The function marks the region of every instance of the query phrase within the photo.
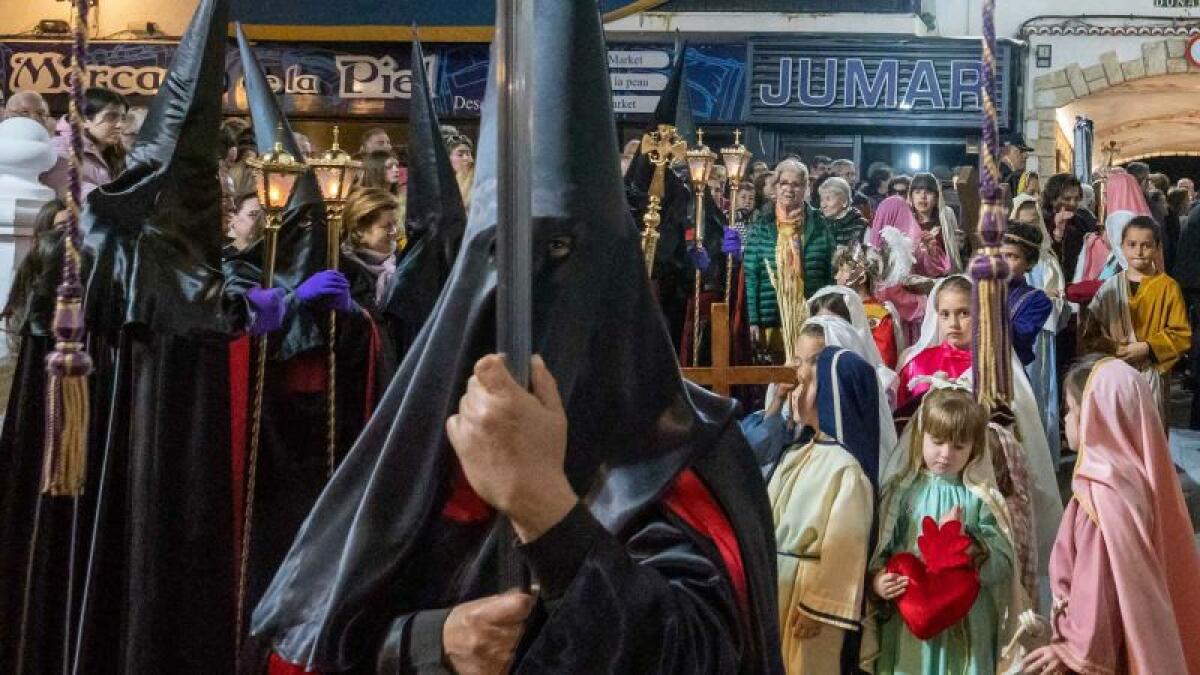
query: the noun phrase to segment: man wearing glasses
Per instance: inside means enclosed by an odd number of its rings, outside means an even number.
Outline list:
[[[32,91],[18,91],[12,95],[6,104],[3,111],[0,115],[0,120],[15,117],[26,117],[46,126],[49,115],[49,108],[45,100],[39,93]]]

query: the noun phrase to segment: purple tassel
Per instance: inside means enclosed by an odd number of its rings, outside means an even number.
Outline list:
[[[87,435],[89,423],[89,394],[86,380],[92,369],[92,362],[84,347],[86,329],[82,306],[83,291],[80,275],[80,256],[81,236],[80,219],[82,194],[80,172],[83,153],[81,115],[84,105],[87,41],[88,0],[77,0],[73,3],[76,14],[73,34],[69,121],[71,155],[70,159],[68,204],[69,214],[63,237],[65,253],[54,318],[55,349],[46,358],[47,383],[46,436],[41,490],[53,496],[77,496],[82,492],[85,478]]]

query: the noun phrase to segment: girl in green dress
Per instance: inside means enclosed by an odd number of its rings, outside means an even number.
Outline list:
[[[916,431],[906,452],[895,453],[883,491],[878,548],[870,566],[878,637],[877,646],[864,641],[864,653],[876,673],[914,675],[956,674],[987,675],[1004,671],[1000,657],[1014,619],[1025,605],[1018,580],[1012,534],[1004,501],[996,485],[986,441],[988,423],[986,411],[964,389],[936,389],[925,398],[918,414]],[[930,517],[940,524],[959,519],[972,543],[968,551],[978,571],[981,590],[966,618],[924,642],[912,634],[892,603],[906,592],[909,578],[885,571],[884,566],[893,555],[905,551],[919,555],[917,541],[924,518]]]

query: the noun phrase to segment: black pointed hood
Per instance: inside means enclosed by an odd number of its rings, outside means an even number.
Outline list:
[[[126,323],[139,323],[163,333],[226,331],[223,314],[213,308],[221,290],[220,253],[223,242],[221,202],[217,152],[223,88],[229,0],[201,0],[170,64],[127,160],[126,170],[112,182],[93,191],[87,199],[84,223],[86,230],[85,250],[93,262],[88,284],[87,303],[90,330],[114,331]],[[123,317],[113,309],[124,308]]]
[[[466,224],[466,215],[456,178],[443,142],[439,123],[424,66],[424,54],[419,40],[414,39],[412,46],[412,96],[409,110],[408,175],[405,225],[408,243],[382,303],[384,313],[392,320],[399,355],[404,354],[429,316],[449,276],[461,243]]]
[[[311,275],[327,267],[326,252],[327,233],[323,198],[314,175],[311,169],[297,180],[284,212],[278,238],[274,285],[292,292]],[[290,126],[239,23],[236,30],[245,91],[250,112],[257,150],[261,155],[270,152],[278,139],[287,152],[300,159],[301,153]],[[298,353],[325,344],[324,333],[311,313],[299,312],[286,325],[273,356],[278,359],[286,359]],[[242,277],[261,279],[262,241],[231,257],[226,266]]]
[[[655,502],[680,472],[731,428],[734,404],[683,382],[672,346],[645,273],[637,228],[630,218],[622,188],[601,19],[594,0],[535,0],[536,38],[532,60],[533,168],[533,333],[535,346],[556,378],[570,422],[566,474],[601,523],[614,533]],[[388,623],[400,613],[419,609],[427,597],[457,597],[458,588],[445,570],[422,570],[421,534],[436,520],[447,497],[454,456],[443,423],[455,411],[476,359],[495,350],[497,107],[494,60],[484,107],[473,202],[463,245],[444,292],[366,428],[322,494],[254,614],[252,632],[271,640],[283,658],[321,670],[341,671],[363,661]],[[413,575],[430,578],[418,591],[409,581]]]
[[[285,151],[297,158],[301,158],[301,152],[293,134],[290,124],[280,109],[279,103],[270,87],[265,74],[245,36],[240,22],[235,25],[247,99],[257,151],[261,155],[271,152],[277,139],[281,142]],[[287,207],[289,211],[316,206],[323,208],[323,197],[311,170],[297,181]],[[282,134],[278,130],[282,124]]]
[[[662,93],[653,117],[653,124],[655,128],[660,124],[673,125],[690,146],[696,142],[696,128],[689,100],[686,70],[686,58],[687,42],[682,40],[677,35],[675,45],[675,61],[667,84]]]

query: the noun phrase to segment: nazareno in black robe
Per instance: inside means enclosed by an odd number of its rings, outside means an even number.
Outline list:
[[[409,160],[405,225],[408,244],[397,262],[397,269],[385,293],[379,309],[391,334],[398,364],[413,344],[429,317],[450,273],[461,244],[466,222],[466,215],[454,172],[450,164],[424,69],[413,70],[412,93],[409,116],[408,156]],[[413,40],[411,63],[424,63],[424,55],[419,40]]]
[[[269,336],[253,517],[247,559],[246,601],[243,611],[243,638],[249,624],[249,615],[330,473],[326,437],[327,347],[327,313],[302,305],[294,292],[311,275],[327,267],[325,205],[312,172],[300,176],[281,216],[272,286],[286,291],[283,327]],[[242,337],[232,343],[230,365],[233,402],[232,406],[235,540],[240,555],[245,516],[249,468],[249,437],[258,354],[254,338]],[[258,152],[269,152],[278,140],[293,157],[301,156],[292,131],[239,24],[236,30],[244,82]],[[262,284],[262,240],[242,251],[227,250],[225,265],[227,283],[239,285],[244,290]],[[349,446],[348,442],[340,447],[339,457]]]
[[[221,192],[214,153],[223,86],[228,0],[202,0],[178,48],[121,176],[90,194],[84,211],[85,251],[89,262],[85,300],[89,350],[96,367],[91,383],[92,428],[86,493],[95,505],[91,524],[80,534],[88,552],[79,571],[76,671],[82,673],[212,673],[232,670],[235,554],[232,536],[228,340],[250,320],[245,298],[227,284],[221,269]]]
[[[763,483],[737,426],[732,403],[684,382],[645,275],[637,230],[628,217],[619,172],[599,10],[590,0],[537,0],[532,79],[533,90],[556,94],[531,97],[538,129],[534,139],[533,342],[558,382],[569,424],[565,472],[583,502],[539,540],[511,551],[512,541],[461,479],[444,430],[445,419],[455,410],[476,359],[495,350],[496,104],[493,86],[485,102],[473,208],[462,250],[442,295],[363,434],[321,495],[255,612],[252,632],[274,645],[279,673],[292,663],[325,673],[440,667],[441,622],[452,605],[507,589],[508,561],[523,561],[543,589],[513,668],[516,672],[782,672],[777,639],[774,533]]]

